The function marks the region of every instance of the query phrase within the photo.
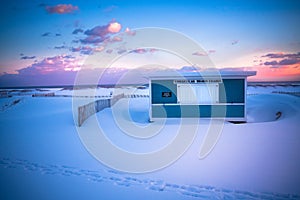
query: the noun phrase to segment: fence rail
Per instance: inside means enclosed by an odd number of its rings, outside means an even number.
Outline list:
[[[78,121],[77,125],[80,127],[84,122],[87,119],[92,115],[104,109],[112,106],[119,100],[123,98],[124,98],[124,94],[120,94],[113,97],[109,99],[100,99],[82,106],[79,106],[78,109]]]
[[[295,92],[293,91],[274,91],[271,93],[282,94],[287,94],[296,96],[300,96],[300,92],[296,91]]]

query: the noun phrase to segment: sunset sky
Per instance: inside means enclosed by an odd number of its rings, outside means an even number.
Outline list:
[[[87,78],[106,67],[100,65],[91,67],[86,63],[89,57],[100,52],[103,57],[115,52],[119,54],[131,52],[128,56],[115,63],[114,69],[109,71],[111,77],[107,76],[109,81],[131,70],[141,67],[150,60],[157,60],[158,64],[179,69],[187,64],[156,49],[145,49],[141,48],[133,50],[126,48],[126,41],[124,35],[136,37],[136,29],[148,27],[166,28],[187,36],[199,44],[207,53],[191,52],[193,56],[208,56],[217,68],[221,69],[225,68],[245,70],[256,70],[259,74],[251,79],[255,81],[300,81],[300,1],[290,0],[214,1],[190,0],[180,1],[166,1],[162,0],[142,1],[116,0],[86,1],[41,1],[37,0],[31,1],[11,0],[1,5],[1,27],[0,38],[1,42],[0,67],[0,87],[14,86],[55,85],[72,85],[78,71],[86,70]],[[117,43],[124,45],[123,49],[113,49],[109,45]],[[157,38],[158,42],[164,38]],[[167,64],[162,60],[168,60]]]

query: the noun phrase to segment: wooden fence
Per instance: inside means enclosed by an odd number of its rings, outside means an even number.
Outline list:
[[[116,102],[122,98],[124,98],[124,94],[120,94],[113,97],[109,99],[100,99],[82,106],[79,106],[78,109],[78,121],[77,125],[80,127],[84,122],[84,121],[92,115],[106,108],[113,106]]]

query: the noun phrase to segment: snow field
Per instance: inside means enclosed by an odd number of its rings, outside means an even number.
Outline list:
[[[93,199],[105,198],[116,199],[132,199],[136,198],[151,199],[300,199],[300,176],[298,172],[300,168],[300,138],[298,125],[300,118],[300,97],[284,94],[273,94],[274,88],[270,87],[263,91],[258,86],[256,92],[252,87],[252,95],[248,95],[248,123],[242,124],[225,123],[222,132],[220,139],[211,153],[204,160],[199,160],[197,156],[208,126],[209,120],[200,120],[197,135],[193,143],[180,159],[171,165],[161,170],[151,173],[137,175],[120,172],[102,165],[88,153],[78,137],[72,115],[72,100],[68,97],[30,97],[32,93],[25,95],[16,94],[9,98],[0,98],[0,163],[1,199],[80,199],[84,198]],[[147,152],[162,148],[172,139],[177,132],[179,119],[167,120],[164,126],[157,135],[147,140],[138,140],[127,135],[119,128],[114,119],[114,113],[110,107],[96,114],[99,123],[111,141],[116,145],[132,152]],[[126,121],[140,127],[148,126],[148,98],[130,98],[128,105],[122,108],[120,115]],[[140,89],[130,88],[125,90],[130,94],[147,94],[147,89]],[[111,90],[105,88],[99,95],[110,94]],[[92,124],[88,119],[82,128],[86,128]],[[281,112],[281,116],[277,119],[277,112]],[[296,91],[293,86],[294,90],[287,88],[287,91]],[[123,90],[119,89],[115,94]],[[60,90],[54,93],[59,94]]]

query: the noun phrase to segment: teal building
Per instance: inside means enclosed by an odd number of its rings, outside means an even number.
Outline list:
[[[246,99],[247,77],[256,75],[256,71],[208,71],[200,72],[182,73],[171,71],[169,72],[157,72],[148,76],[149,80],[150,100],[150,109],[149,113],[150,121],[161,118],[215,118],[224,119],[228,121],[246,122]]]

